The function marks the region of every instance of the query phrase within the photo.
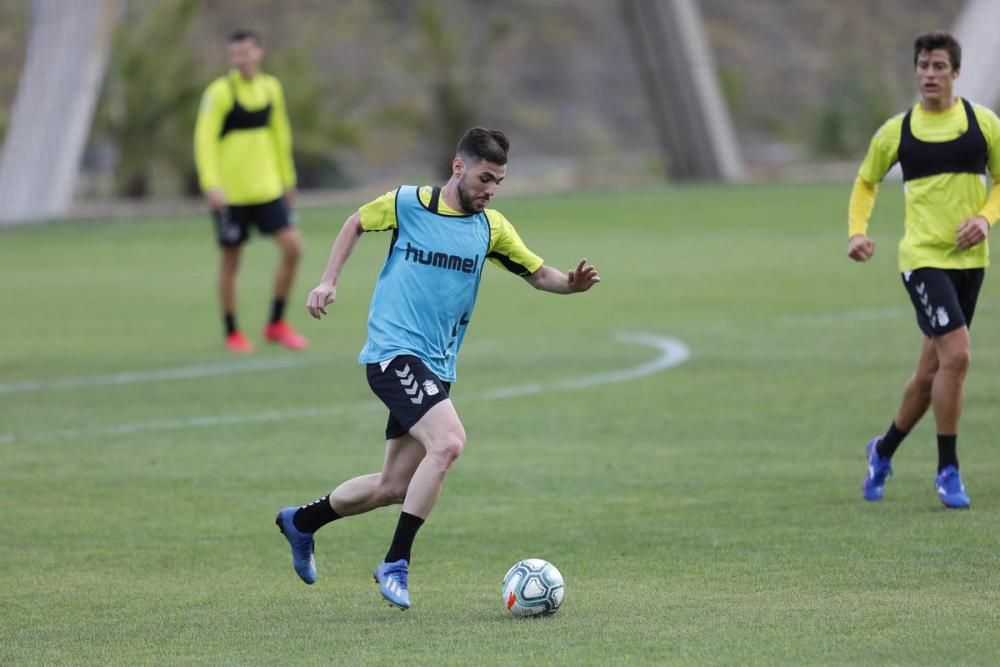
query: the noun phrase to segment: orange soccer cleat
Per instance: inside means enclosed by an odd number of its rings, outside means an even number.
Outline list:
[[[295,350],[301,350],[307,348],[309,344],[307,339],[299,334],[284,320],[280,320],[267,325],[264,331],[264,336],[267,341],[274,343],[278,343],[288,349]]]
[[[245,337],[241,331],[235,331],[227,336],[225,344],[227,349],[232,352],[248,354],[254,352],[254,347],[250,340]]]

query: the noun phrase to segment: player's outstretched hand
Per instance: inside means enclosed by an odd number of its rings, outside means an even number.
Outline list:
[[[317,287],[312,290],[309,295],[307,301],[307,308],[314,319],[320,319],[327,314],[325,307],[335,301],[336,295],[336,287],[326,283],[320,283]]]
[[[848,257],[857,262],[864,262],[869,260],[875,254],[875,242],[870,238],[862,234],[858,234],[851,237],[849,241],[848,252]]]
[[[568,279],[568,287],[571,292],[583,292],[588,290],[601,280],[595,267],[586,263],[587,261],[584,257],[577,265],[575,269],[569,271],[567,275]]]
[[[959,249],[965,250],[979,244],[985,240],[989,231],[989,224],[985,217],[977,216],[964,221],[957,227],[956,234],[956,244]]]

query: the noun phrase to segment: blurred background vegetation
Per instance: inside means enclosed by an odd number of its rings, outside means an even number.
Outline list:
[[[447,174],[452,145],[465,128],[477,124],[504,128],[511,137],[519,175],[560,185],[608,185],[662,180],[656,144],[617,3],[600,0],[509,0],[503,3],[466,0],[129,0],[124,5],[85,161],[84,194],[140,197],[197,193],[190,139],[199,98],[207,83],[227,70],[226,35],[237,26],[260,31],[268,53],[264,68],[281,78],[286,92],[295,141],[295,158],[303,188],[337,188],[365,182],[398,179],[431,181]],[[914,98],[910,46],[916,32],[952,26],[962,4],[945,0],[839,0],[741,0],[700,0],[722,85],[752,178],[778,177],[809,163],[859,160],[875,127]],[[3,0],[0,13],[0,133],[6,127],[24,55],[30,16],[28,0]]]

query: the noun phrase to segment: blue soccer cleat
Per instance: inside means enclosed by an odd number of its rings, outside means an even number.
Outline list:
[[[861,488],[864,499],[870,502],[882,500],[886,478],[892,474],[891,459],[879,457],[876,447],[881,438],[877,437],[871,440],[866,447],[867,459],[867,470]]]
[[[403,559],[391,563],[383,562],[378,565],[374,572],[374,578],[379,585],[382,596],[392,605],[404,610],[410,607],[407,578],[408,574],[408,561]]]
[[[313,533],[301,532],[295,527],[293,519],[298,507],[289,507],[281,510],[276,516],[275,523],[289,542],[291,549],[293,567],[298,576],[307,584],[313,584],[316,580],[317,576],[314,557],[314,544]]]
[[[941,501],[946,507],[956,509],[968,508],[970,505],[970,499],[965,490],[959,470],[954,465],[948,465],[936,476],[935,488]]]

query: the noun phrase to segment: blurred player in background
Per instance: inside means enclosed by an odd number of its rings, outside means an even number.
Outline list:
[[[415,535],[435,505],[447,472],[465,446],[466,432],[448,395],[456,374],[456,358],[473,313],[486,258],[524,279],[536,289],[561,294],[585,292],[600,281],[597,271],[583,260],[567,274],[549,266],[527,248],[509,221],[500,213],[486,207],[506,175],[509,143],[500,131],[475,128],[463,135],[452,163],[452,175],[443,188],[403,186],[364,205],[347,219],[333,244],[327,267],[318,286],[310,293],[307,306],[313,317],[320,319],[336,297],[338,281],[344,265],[364,232],[392,231],[389,253],[377,282],[369,311],[368,337],[358,361],[367,365],[368,385],[389,409],[384,460],[381,471],[344,481],[328,495],[302,507],[281,509],[275,521],[290,543],[294,569],[306,584],[316,580],[313,533],[324,525],[339,518],[364,513],[382,506],[402,503],[402,510],[389,551],[373,573],[386,600],[403,610],[409,607],[408,576],[411,548]]]
[[[960,474],[957,452],[957,434],[963,399],[963,385],[971,359],[969,329],[989,258],[986,236],[1000,215],[1000,122],[993,111],[954,95],[953,86],[961,67],[961,47],[948,32],[932,32],[919,35],[914,42],[914,67],[921,100],[909,110],[888,120],[874,136],[853,187],[849,207],[849,258],[862,263],[871,259],[876,245],[866,234],[879,183],[896,161],[900,164],[905,184],[905,220],[898,255],[903,284],[913,304],[923,340],[915,372],[904,387],[901,404],[887,432],[867,443],[868,470],[861,487],[865,501],[881,500],[895,450],[930,407],[933,411],[937,428],[938,464],[935,488],[943,505],[950,508],[966,508],[971,504]],[[988,196],[983,176],[987,170],[993,180]]]
[[[236,276],[243,244],[248,240],[251,225],[264,235],[273,235],[282,252],[274,284],[274,293],[269,322],[264,330],[264,339],[298,351],[309,344],[284,318],[284,311],[302,249],[302,241],[293,219],[296,177],[292,156],[292,137],[281,85],[276,78],[260,71],[264,51],[258,34],[240,29],[229,36],[230,71],[210,84],[203,95],[195,127],[194,150],[201,188],[212,211],[221,258],[218,286],[228,349],[240,353],[253,352],[253,345],[238,327],[236,316]]]

